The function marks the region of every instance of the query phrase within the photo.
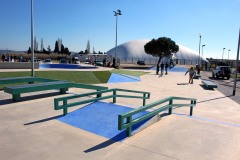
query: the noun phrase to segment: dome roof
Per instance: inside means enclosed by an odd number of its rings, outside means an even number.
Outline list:
[[[144,45],[151,40],[136,40],[134,41],[127,42],[117,46],[117,54],[116,56],[121,59],[137,58],[141,59],[148,58],[155,58],[144,51]],[[198,62],[199,54],[195,51],[182,45],[179,45],[178,43],[179,49],[179,51],[178,52],[173,54],[173,58],[175,58],[181,60],[181,59],[184,60],[191,61],[195,63],[197,63]],[[115,55],[115,47],[106,52],[106,54],[111,55],[114,57]],[[200,55],[200,60],[207,62],[207,60],[203,59]]]

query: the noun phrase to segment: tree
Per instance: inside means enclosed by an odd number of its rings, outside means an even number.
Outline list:
[[[51,53],[51,49],[49,44],[47,49],[49,53]]]
[[[79,54],[86,54],[82,51],[80,51]]]
[[[159,64],[160,62],[162,57],[172,55],[170,54],[175,53],[179,51],[179,46],[173,41],[169,38],[165,37],[161,37],[157,39],[153,39],[144,45],[144,48],[146,53],[159,58],[156,69],[156,74],[158,74],[159,70]]]
[[[70,55],[71,53],[68,48],[65,47],[64,49],[64,53],[67,55]]]
[[[55,42],[55,47],[54,52],[57,53],[59,52],[58,41]]]
[[[30,46],[27,52],[27,54],[31,54],[31,49]]]
[[[63,44],[61,44],[61,53],[66,53],[65,50],[65,48]]]

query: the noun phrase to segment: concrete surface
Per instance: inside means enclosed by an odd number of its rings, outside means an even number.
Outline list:
[[[206,90],[201,84],[201,80],[194,80],[194,84],[178,85],[176,83],[184,83],[188,82],[188,76],[181,73],[170,72],[162,77],[155,75],[155,71],[147,71],[151,73],[141,76],[141,82],[101,84],[113,88],[120,88],[138,90],[151,92],[151,98],[146,103],[150,103],[164,98],[170,96],[176,96],[197,98],[197,106],[194,108],[192,117],[189,116],[189,107],[174,109],[172,115],[163,117],[160,121],[127,139],[121,142],[115,142],[101,136],[68,125],[61,122],[56,119],[62,115],[62,111],[55,111],[53,107],[53,98],[66,95],[57,95],[56,91],[52,91],[41,93],[43,95],[37,97],[30,94],[23,101],[16,103],[11,103],[11,95],[5,93],[0,90],[0,159],[7,160],[26,160],[31,159],[38,160],[66,160],[118,160],[122,159],[131,160],[238,160],[240,156],[240,105],[217,90]],[[136,99],[117,98],[117,104],[126,104],[134,108],[138,107],[142,105],[142,100]],[[70,93],[85,93],[89,90],[74,89],[70,89]],[[79,107],[69,109],[70,112]]]

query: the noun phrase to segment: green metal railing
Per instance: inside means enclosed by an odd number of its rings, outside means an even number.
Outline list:
[[[152,117],[156,115],[160,112],[167,110],[169,115],[172,114],[172,108],[175,107],[173,108],[188,106],[190,107],[190,117],[191,115],[192,117],[193,107],[196,106],[196,99],[192,98],[176,97],[169,97],[152,103],[144,106],[142,106],[136,109],[126,113],[118,116],[118,129],[121,130],[126,129],[126,132],[127,136],[131,136],[132,132],[132,126],[147,119]],[[166,104],[157,109],[142,116],[135,119],[131,118],[134,117],[132,116],[140,112],[145,111],[149,109],[165,103],[168,102],[168,104]],[[188,104],[174,104],[174,100],[182,100],[189,101],[192,103]]]
[[[87,93],[69,96],[65,97],[57,98],[54,99],[54,109],[57,110],[63,109],[63,115],[66,115],[68,112],[68,108],[84,104],[101,100],[106,99],[112,98],[112,102],[115,103],[116,103],[117,96],[118,97],[132,98],[143,99],[143,105],[144,107],[146,103],[146,99],[149,99],[150,97],[150,92],[146,92],[140,91],[131,90],[121,89],[116,88],[114,89],[110,89],[102,90],[94,92]],[[83,100],[75,102],[69,102],[70,100],[83,97],[92,96],[92,95],[96,95],[96,97],[91,99]],[[142,94],[140,95],[133,95],[119,94],[119,92],[135,93]],[[104,93],[111,93],[113,94],[103,96]]]

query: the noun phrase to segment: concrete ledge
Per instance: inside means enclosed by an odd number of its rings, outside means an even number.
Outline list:
[[[29,69],[33,68],[31,66],[31,62],[0,62],[0,69]],[[34,63],[34,67],[35,69],[39,69],[39,63]]]

